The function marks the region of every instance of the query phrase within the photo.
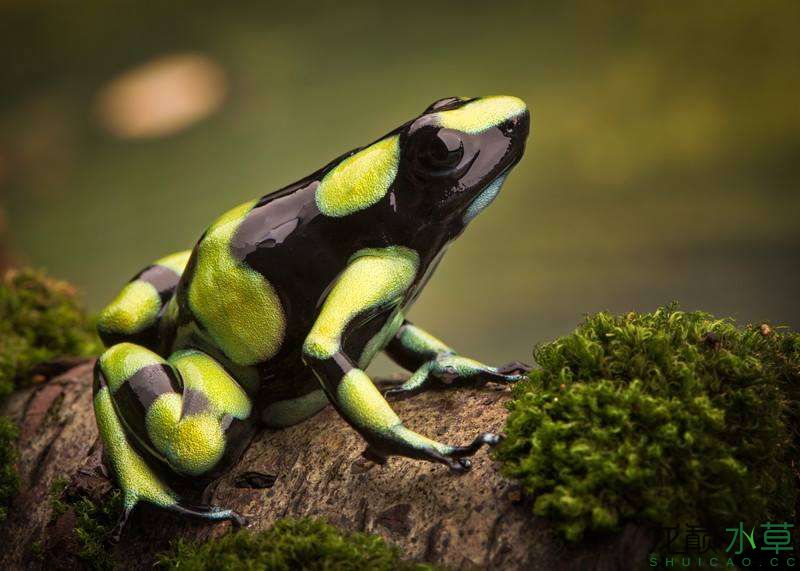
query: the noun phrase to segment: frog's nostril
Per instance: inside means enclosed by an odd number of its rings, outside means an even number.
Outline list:
[[[525,139],[528,137],[530,129],[530,111],[526,108],[523,112],[509,119],[508,124],[508,133],[515,138],[520,139]]]

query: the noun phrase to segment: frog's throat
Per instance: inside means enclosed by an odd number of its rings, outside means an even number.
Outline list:
[[[499,176],[490,183],[482,190],[478,196],[474,198],[467,208],[463,216],[463,223],[467,224],[486,208],[490,205],[493,200],[497,197],[503,184],[507,177],[507,171]]]

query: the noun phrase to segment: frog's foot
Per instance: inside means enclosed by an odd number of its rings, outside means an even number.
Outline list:
[[[471,469],[471,462],[468,457],[473,455],[485,445],[492,447],[496,445],[501,441],[501,437],[493,433],[483,433],[477,436],[470,444],[463,446],[451,446],[434,441],[407,428],[400,423],[391,427],[372,442],[362,454],[364,458],[380,465],[386,464],[388,456],[398,455],[440,463],[448,467],[455,473],[463,473]]]
[[[479,386],[489,383],[508,384],[518,382],[527,378],[525,373],[529,371],[531,367],[516,361],[496,368],[485,365],[475,360],[453,354],[440,354],[417,369],[407,381],[400,386],[387,389],[384,394],[393,396],[418,394],[429,388],[438,388],[464,386]]]
[[[231,520],[236,527],[246,527],[248,523],[247,518],[243,515],[233,510],[214,506],[195,506],[178,500],[173,504],[160,506],[183,515],[191,516],[213,521]],[[131,513],[137,502],[134,502],[133,506],[124,508],[114,527],[109,534],[109,540],[113,543],[117,543],[120,539],[129,519]]]
[[[188,504],[179,501],[172,509],[172,510],[182,514],[214,521],[230,520],[238,527],[246,527],[248,522],[247,518],[235,510],[223,508],[216,506],[196,506]]]
[[[471,463],[468,457],[473,455],[484,445],[492,447],[496,445],[501,441],[501,437],[493,433],[483,433],[476,437],[469,445],[458,447],[452,447],[449,452],[442,454],[431,451],[433,458],[446,465],[455,473],[463,473],[467,471],[471,468]]]
[[[387,355],[404,368],[415,373],[399,387],[387,387],[383,394],[390,395],[413,395],[428,389],[459,386],[480,386],[487,383],[509,384],[524,380],[531,367],[518,361],[511,362],[499,367],[491,367],[472,359],[460,356],[450,347],[432,335],[407,321],[405,321],[386,348]]]

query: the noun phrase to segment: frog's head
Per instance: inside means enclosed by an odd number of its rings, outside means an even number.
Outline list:
[[[419,230],[426,228],[447,239],[461,232],[467,224],[495,198],[508,172],[522,157],[529,130],[529,111],[521,99],[507,95],[479,98],[446,98],[435,102],[420,115],[370,145],[343,155],[310,177],[320,181],[315,191],[316,206],[323,215],[336,218],[357,214],[367,219],[366,225],[384,230],[391,225],[387,219],[402,219],[402,223],[395,226],[405,231],[410,229],[424,241],[430,235]],[[385,220],[385,224],[374,224],[376,217]]]
[[[522,157],[529,131],[530,115],[524,102],[519,98],[508,96],[492,96],[480,98],[445,98],[434,103],[419,117],[402,128],[400,132],[400,158],[397,194],[398,204],[459,231],[489,204],[497,195],[508,173]]]

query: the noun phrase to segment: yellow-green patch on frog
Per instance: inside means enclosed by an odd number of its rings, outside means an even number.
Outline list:
[[[194,272],[188,287],[188,304],[192,314],[210,335],[220,349],[234,362],[240,365],[249,365],[265,361],[274,356],[280,348],[285,330],[285,314],[279,298],[273,286],[266,278],[235,257],[231,251],[231,239],[239,226],[257,201],[252,201],[234,208],[214,222],[198,244]]]

